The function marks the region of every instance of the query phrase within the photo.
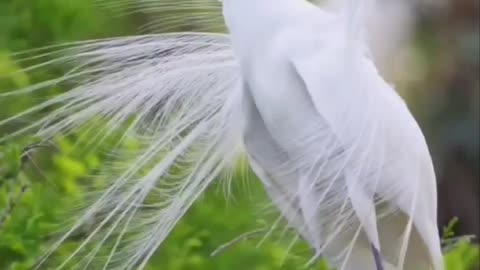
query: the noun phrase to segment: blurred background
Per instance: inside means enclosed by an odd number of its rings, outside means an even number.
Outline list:
[[[438,180],[439,204],[439,227],[446,238],[474,235],[480,237],[480,177],[479,172],[480,130],[480,67],[479,0],[404,0],[384,0],[371,23],[371,38],[372,52],[382,72],[406,100],[426,135],[434,159]],[[29,63],[15,61],[15,52],[30,50],[49,45],[82,40],[179,30],[223,31],[218,1],[206,1],[208,8],[202,10],[203,17],[191,15],[199,11],[199,7],[181,11],[167,11],[155,5],[155,1],[61,0],[0,0],[0,93],[20,88],[56,77],[66,71],[60,68],[44,69],[34,72],[22,71]],[[37,259],[51,244],[51,240],[67,221],[62,218],[85,199],[85,179],[99,167],[104,157],[97,154],[82,155],[73,137],[59,139],[54,146],[32,148],[30,138],[0,144],[0,269],[30,269]],[[290,250],[289,243],[273,237],[264,238],[255,231],[269,225],[263,205],[266,195],[250,173],[245,172],[251,181],[235,180],[233,197],[226,199],[221,187],[212,187],[206,196],[194,206],[150,264],[149,269],[176,270],[246,270],[301,269],[311,256],[310,251],[300,243]],[[471,243],[459,243],[446,256],[448,270],[467,270],[480,269],[478,239],[474,237]],[[0,121],[41,99],[64,91],[60,87],[45,92],[0,100]],[[67,255],[83,236],[81,231],[54,255],[58,260]],[[246,233],[246,239],[234,243],[214,257],[209,255],[224,244]],[[1,126],[0,135],[5,136],[13,127]],[[310,269],[328,269],[325,263]]]

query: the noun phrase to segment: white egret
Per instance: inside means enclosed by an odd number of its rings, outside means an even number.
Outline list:
[[[283,213],[317,252],[324,255],[342,269],[383,269],[383,264],[388,269],[442,269],[442,258],[436,223],[436,202],[435,179],[430,157],[423,135],[402,100],[380,76],[369,57],[362,32],[369,1],[350,2],[344,9],[346,17],[328,14],[305,1],[289,0],[237,1],[231,0],[224,3],[224,13],[231,35],[233,46],[241,67],[245,108],[248,117],[245,131],[245,144],[252,166]],[[368,256],[371,245],[375,256]],[[243,14],[249,13],[249,20],[245,21]]]
[[[60,78],[0,96],[1,98],[38,91],[60,83],[74,83],[72,90],[0,122],[0,125],[53,108],[47,115],[9,135],[4,140],[34,131],[46,138],[73,132],[82,128],[95,128],[96,138],[104,138],[121,131],[124,135],[118,143],[129,137],[137,138],[142,144],[134,154],[118,151],[114,167],[106,172],[111,176],[108,186],[74,226],[52,249],[57,247],[77,229],[94,216],[100,216],[100,221],[78,248],[58,269],[87,269],[94,264],[101,269],[142,269],[188,208],[219,175],[234,164],[242,152],[246,153],[252,168],[263,183],[271,199],[288,222],[316,252],[315,257],[323,256],[340,270],[369,269],[443,270],[442,257],[436,222],[436,185],[432,162],[422,133],[403,101],[381,77],[369,55],[365,34],[365,26],[371,6],[370,1],[338,1],[337,10],[328,12],[303,0],[223,0],[223,13],[230,35],[195,33],[175,33],[85,42],[68,46],[48,55],[67,54],[37,67],[58,63],[76,62],[78,66]],[[71,266],[73,258],[81,255],[83,259]],[[106,248],[108,256],[97,256]],[[204,4],[197,1],[188,1],[195,5]]]

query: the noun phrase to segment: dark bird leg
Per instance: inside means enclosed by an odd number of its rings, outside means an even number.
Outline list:
[[[381,254],[380,254],[379,250],[372,245],[372,251],[374,258],[376,266],[376,270],[384,270],[384,268],[382,262]]]

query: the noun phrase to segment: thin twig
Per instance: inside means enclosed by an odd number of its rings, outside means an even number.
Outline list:
[[[18,205],[29,188],[28,183],[22,183],[20,187],[19,193],[15,196],[15,187],[13,187],[11,191],[9,188],[6,208],[4,209],[3,213],[0,213],[0,230],[3,229],[7,221],[12,215],[15,209]],[[29,145],[24,148],[20,157],[20,169],[17,173],[17,177],[28,162],[32,163],[44,178],[46,178],[42,171],[38,167],[32,158],[31,153],[40,148],[47,148],[53,146],[57,149],[53,143],[45,144],[39,143],[37,144],[33,144]],[[2,181],[0,186],[1,187],[4,181]]]
[[[471,241],[477,237],[474,235],[463,235],[465,236],[452,237],[444,239],[442,239],[442,252],[445,254],[451,251],[456,248],[461,244],[464,243],[468,243],[473,242]]]
[[[27,162],[28,161],[33,161],[32,156],[31,158],[31,153],[38,149],[43,148],[50,148],[52,147],[56,150],[54,151],[59,151],[58,147],[56,145],[49,141],[46,141],[49,143],[41,143],[33,144],[29,145],[24,148],[20,157],[21,161],[21,169]]]

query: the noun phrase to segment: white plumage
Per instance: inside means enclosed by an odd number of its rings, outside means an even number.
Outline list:
[[[384,269],[443,270],[442,257],[436,222],[436,186],[432,162],[422,133],[403,101],[380,76],[369,54],[364,28],[370,10],[369,1],[341,1],[337,12],[327,12],[303,0],[223,0],[223,10],[230,37],[214,34],[182,33],[88,42],[61,50],[70,54],[48,63],[79,61],[79,66],[60,79],[44,83],[5,96],[37,91],[61,82],[72,82],[77,85],[70,91],[12,118],[0,121],[1,125],[55,106],[56,110],[9,136],[14,137],[34,130],[45,137],[72,132],[81,128],[102,126],[97,133],[102,137],[121,131],[125,134],[122,138],[133,137],[142,142],[140,151],[119,156],[108,187],[88,209],[84,217],[56,244],[55,249],[77,228],[99,212],[103,218],[94,231],[59,269],[74,269],[100,263],[104,269],[141,269],[188,208],[222,170],[229,169],[242,151],[246,152],[251,166],[264,185],[271,199],[288,222],[315,249],[316,256],[324,256],[339,269],[377,269],[381,267],[373,256],[377,250]],[[107,248],[111,254],[97,262],[97,253]],[[79,253],[85,256],[75,267],[68,264]],[[104,245],[112,240],[115,245]]]
[[[328,14],[307,2],[292,0],[269,1],[229,0],[224,2],[224,14],[231,33],[234,49],[241,64],[246,108],[249,115],[245,138],[247,151],[257,173],[263,180],[273,200],[316,251],[325,255],[340,269],[375,269],[373,257],[369,252],[371,244],[384,254],[384,264],[390,269],[395,266],[401,269],[442,269],[442,258],[436,223],[435,177],[427,147],[420,129],[399,96],[378,74],[368,53],[357,24],[340,15]],[[250,14],[246,23],[242,14]]]

